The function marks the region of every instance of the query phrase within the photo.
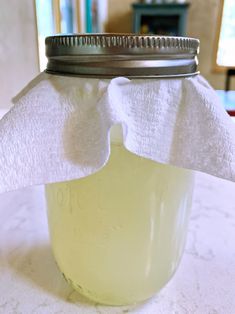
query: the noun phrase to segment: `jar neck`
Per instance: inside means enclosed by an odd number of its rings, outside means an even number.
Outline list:
[[[68,58],[58,57],[54,59],[52,57],[48,62],[46,72],[53,74],[62,75],[110,78],[119,76],[123,76],[132,78],[136,78],[179,77],[191,76],[197,74],[197,67],[198,63],[196,55],[193,57],[177,58],[177,56],[172,55],[168,57],[155,56],[155,58],[149,58],[135,59],[128,56],[124,56],[114,57],[110,59],[105,59],[101,60],[93,57],[89,57],[89,61],[80,57],[76,58]]]

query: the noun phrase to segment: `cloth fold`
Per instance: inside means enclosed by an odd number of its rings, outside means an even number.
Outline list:
[[[226,179],[235,181],[235,126],[231,119],[224,110],[216,93],[200,75],[189,78],[167,79],[131,80],[121,77],[108,80],[58,76],[41,73],[18,95],[13,99],[14,107],[0,120],[0,192],[7,191],[31,185],[78,179],[96,172],[107,163],[110,153],[110,141],[109,137],[111,126],[118,124],[122,125],[124,146],[131,152],[140,156],[162,163],[205,172]]]

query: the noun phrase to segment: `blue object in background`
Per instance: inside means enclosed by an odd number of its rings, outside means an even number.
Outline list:
[[[231,116],[235,116],[235,91],[231,91],[217,90],[217,93],[224,107],[229,114]]]
[[[92,28],[92,0],[86,0],[86,7],[85,5],[86,13],[86,32],[88,33],[92,33],[93,29]]]

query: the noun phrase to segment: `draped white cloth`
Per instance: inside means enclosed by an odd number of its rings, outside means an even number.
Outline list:
[[[235,181],[235,125],[225,111],[215,92],[201,76],[197,76],[189,78],[167,79],[131,80],[123,77],[119,77],[109,80],[59,76],[41,73],[18,95],[14,99],[14,106],[3,118],[0,122],[0,192],[7,191],[31,185],[70,180],[87,176],[97,171],[107,163],[110,153],[110,129],[113,125],[121,124],[123,131],[123,143],[126,149],[137,155],[162,163],[201,171],[230,180]]]

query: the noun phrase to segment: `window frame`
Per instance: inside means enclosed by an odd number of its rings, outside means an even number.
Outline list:
[[[53,0],[52,3],[53,10],[54,22],[55,32],[56,34],[61,33],[61,17],[60,4],[60,0]]]

